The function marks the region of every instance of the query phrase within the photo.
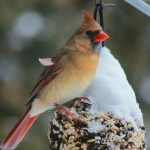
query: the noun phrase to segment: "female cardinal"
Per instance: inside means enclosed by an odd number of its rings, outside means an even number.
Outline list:
[[[2,144],[1,147],[3,150],[14,149],[21,141],[31,126],[35,121],[38,118],[39,114],[53,108],[55,103],[62,104],[78,96],[88,87],[92,80],[95,73],[99,57],[99,51],[101,46],[101,42],[108,38],[108,35],[102,31],[102,29],[98,23],[85,11],[83,11],[83,19],[81,27],[77,31],[60,51],[57,55],[51,58],[43,59],[38,59],[42,64],[46,66],[38,80],[38,81],[30,95],[29,99],[27,103],[27,108],[25,113],[23,117],[19,121],[6,138]]]

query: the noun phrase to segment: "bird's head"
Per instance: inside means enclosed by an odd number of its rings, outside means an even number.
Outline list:
[[[102,42],[108,38],[110,37],[102,30],[102,28],[94,19],[87,11],[83,10],[83,15],[81,27],[79,33],[83,40],[84,39],[90,41],[90,43],[94,48],[98,46],[96,45],[101,45]]]

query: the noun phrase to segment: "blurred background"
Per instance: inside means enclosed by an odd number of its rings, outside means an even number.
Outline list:
[[[55,54],[65,43],[70,36],[74,33],[81,23],[82,9],[87,9],[92,15],[94,8],[94,0],[51,0],[47,1],[37,0],[1,0],[0,3],[0,142],[13,126],[24,111],[26,100],[36,81],[43,68],[38,62],[38,58],[47,57]],[[138,101],[142,110],[147,131],[147,138],[150,139],[150,70],[150,18],[149,18],[124,2],[119,0],[104,0],[107,2],[115,2],[117,7],[104,10],[105,24],[105,31],[112,37],[107,41],[107,45],[111,50],[114,55],[121,63],[127,75],[129,81],[133,87],[136,93]],[[47,132],[50,116],[48,112],[42,114],[36,123],[16,150],[25,150],[29,149],[44,150],[48,149]],[[150,144],[148,141],[148,149],[150,149]],[[150,4],[150,0],[146,2]]]

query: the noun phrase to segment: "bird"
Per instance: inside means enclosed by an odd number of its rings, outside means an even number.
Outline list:
[[[110,50],[110,49],[105,46],[101,48],[99,57],[100,57],[97,67],[97,69],[94,78],[89,86],[82,95],[91,99],[92,107],[93,107],[93,111],[98,112],[107,113],[109,112],[114,114],[115,116],[120,117],[126,121],[131,122],[136,126],[139,127],[144,126],[143,120],[143,116],[140,108],[134,91],[128,80],[126,75],[121,65],[118,60],[114,57]]]
[[[60,49],[58,53],[54,56],[49,58],[40,58],[39,61],[45,67],[38,80],[30,95],[26,106],[26,110],[23,116],[16,125],[10,132],[4,140],[1,145],[2,150],[15,149],[22,140],[32,125],[37,119],[40,114],[55,107],[55,104],[60,105],[80,95],[90,84],[94,76],[99,58],[100,51],[101,47],[101,43],[109,37],[102,29],[101,27],[93,18],[87,11],[83,10],[82,21],[81,25],[75,33],[68,41],[63,48]]]

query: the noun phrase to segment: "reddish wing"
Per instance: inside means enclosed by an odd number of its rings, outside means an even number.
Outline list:
[[[55,78],[63,69],[63,68],[59,66],[59,67],[56,65],[63,56],[64,55],[59,55],[57,56],[52,58],[52,59],[54,63],[54,65],[45,67],[37,82],[37,83],[33,89],[29,97],[29,99],[26,105],[30,105],[35,97],[36,97],[40,90]]]

